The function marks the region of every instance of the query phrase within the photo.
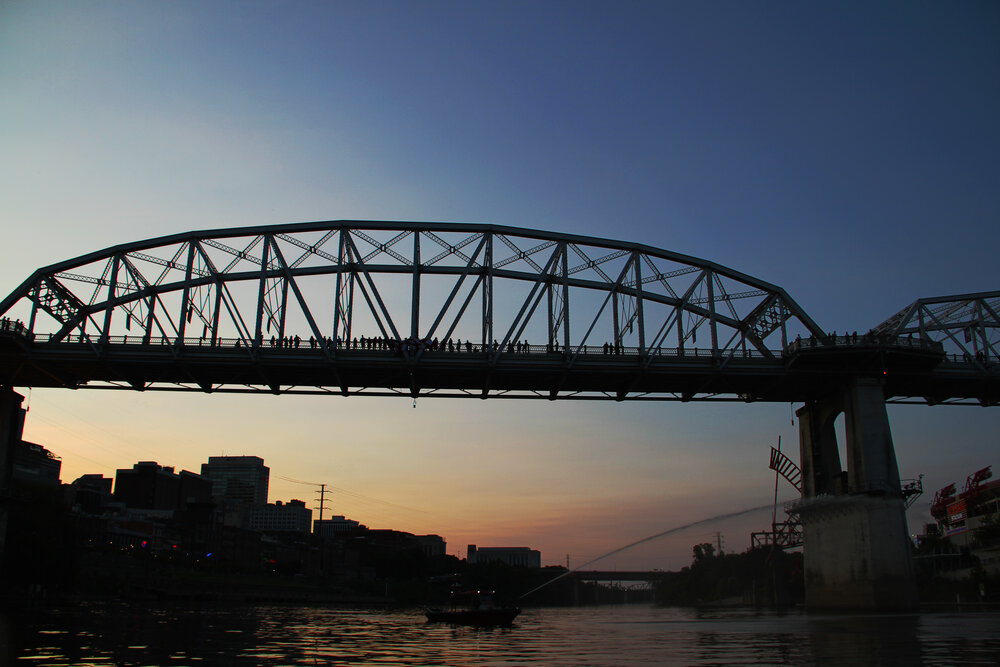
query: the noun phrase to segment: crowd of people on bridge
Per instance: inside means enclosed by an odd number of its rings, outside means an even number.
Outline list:
[[[26,326],[24,324],[20,319],[15,319],[13,320],[7,317],[0,318],[0,332],[8,332],[23,335],[27,332]]]
[[[915,340],[917,344],[925,344],[924,340],[920,338],[914,339],[912,332],[906,337],[869,332],[859,335],[856,330],[852,333],[846,332],[840,337],[835,331],[824,337],[811,336],[803,340],[801,336],[796,337],[796,346],[801,347],[806,345],[813,347],[831,345],[847,345],[894,344],[901,344],[905,341],[907,345],[912,346]]]
[[[557,340],[542,346],[532,346],[527,339],[520,341],[510,341],[502,346],[495,338],[492,344],[483,345],[468,339],[450,338],[444,340],[434,337],[397,339],[381,336],[356,336],[352,338],[311,336],[307,339],[302,339],[299,335],[285,336],[271,336],[269,342],[270,348],[285,349],[299,349],[306,341],[311,349],[382,351],[401,353],[405,351],[410,353],[420,350],[476,354],[483,352],[498,352],[502,347],[507,354],[526,354],[534,352],[558,353],[563,349]],[[604,343],[601,349],[604,354],[622,354],[625,347],[611,343]]]
[[[270,347],[281,349],[298,349],[306,341],[311,349],[379,351],[394,352],[398,354],[422,351],[445,351],[451,353],[496,353],[502,349],[509,354],[548,353],[559,353],[564,349],[557,340],[542,346],[532,346],[527,339],[520,341],[508,341],[504,346],[495,339],[492,344],[483,345],[468,339],[454,338],[449,339],[408,337],[403,340],[381,336],[356,336],[352,338],[311,336],[304,340],[299,335],[287,336],[270,336]],[[603,355],[624,355],[627,348],[619,343],[605,342],[599,347]]]

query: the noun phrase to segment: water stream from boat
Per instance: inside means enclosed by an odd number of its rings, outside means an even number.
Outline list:
[[[734,512],[718,515],[675,527],[665,531],[649,536],[615,549],[607,553],[585,562],[522,594],[518,599],[522,599],[586,567],[612,556],[623,552],[640,545],[677,533],[696,527],[734,518],[772,508],[772,504],[768,504]]]

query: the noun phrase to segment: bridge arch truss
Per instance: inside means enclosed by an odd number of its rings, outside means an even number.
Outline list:
[[[825,336],[811,318],[779,287],[712,262],[639,244],[495,225],[398,222],[330,221],[192,232],[120,245],[39,269],[0,303],[0,316],[18,322],[37,349],[74,346],[78,367],[39,381],[44,369],[7,380],[69,386],[267,391],[584,398],[648,398],[749,397],[740,387],[702,384],[646,385],[640,379],[666,359],[708,364],[715,372],[742,359],[775,364],[792,338]],[[428,383],[413,378],[457,345],[453,362],[472,351],[482,372],[477,380],[440,377]],[[620,359],[616,382],[570,381],[587,361],[608,358]],[[510,361],[547,363],[546,379],[519,383],[489,369],[503,369]],[[252,372],[200,372],[207,350],[239,357]],[[367,352],[391,352],[391,359],[367,361],[369,371],[382,363],[396,372],[350,373],[352,359]],[[277,368],[276,353],[291,367],[290,354],[307,354],[314,373],[287,374]],[[141,371],[143,359],[168,356],[183,373]]]

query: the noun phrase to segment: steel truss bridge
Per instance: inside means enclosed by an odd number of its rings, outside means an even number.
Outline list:
[[[804,401],[820,397],[857,375],[878,376],[890,401],[995,405],[1000,397],[1000,291],[919,300],[865,333],[823,331],[782,288],[709,261],[634,243],[492,225],[397,222],[332,221],[192,232],[120,245],[38,269],[0,303],[0,385],[17,386],[154,390],[539,399]]]

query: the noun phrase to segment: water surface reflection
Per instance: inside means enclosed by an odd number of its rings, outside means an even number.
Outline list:
[[[717,610],[711,612],[635,605],[631,606],[525,610],[511,629],[478,629],[426,623],[419,610],[397,611],[287,606],[232,607],[190,606],[104,602],[35,610],[6,619],[6,657],[36,665],[540,665],[952,665],[994,665],[1000,652],[1000,614],[995,612],[898,615],[837,615],[756,613],[748,610]]]

